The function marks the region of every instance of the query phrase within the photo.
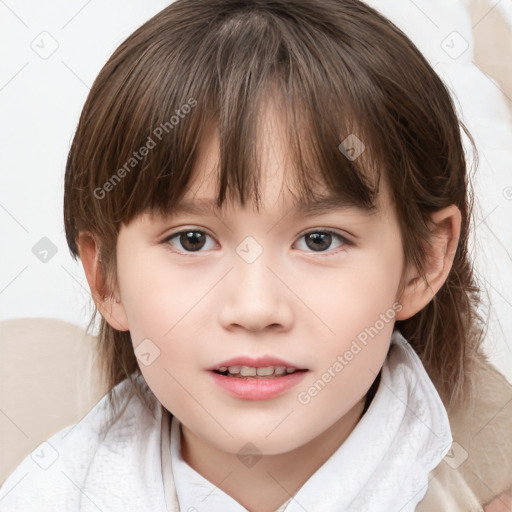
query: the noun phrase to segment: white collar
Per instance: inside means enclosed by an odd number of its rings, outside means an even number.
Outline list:
[[[346,440],[316,472],[306,481],[293,498],[279,508],[277,512],[302,512],[307,509],[322,512],[337,512],[341,510],[383,512],[394,510],[413,512],[426,493],[429,472],[437,466],[451,446],[452,437],[447,413],[438,393],[414,350],[396,330],[392,335],[390,350],[382,368],[381,381],[369,408]],[[173,416],[170,432],[170,446],[173,477],[180,510],[207,510],[211,512],[248,512],[244,507],[198,473],[185,462],[180,453],[180,421]]]

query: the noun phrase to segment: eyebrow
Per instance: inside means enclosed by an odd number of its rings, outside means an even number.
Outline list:
[[[374,213],[375,208],[366,208],[355,203],[346,201],[334,196],[321,197],[310,200],[299,200],[295,206],[290,210],[304,217],[311,217],[327,213],[334,211],[355,210],[361,213],[368,214]],[[200,199],[199,200],[189,201],[182,200],[171,209],[171,215],[186,214],[207,214],[213,211],[220,212],[221,208],[218,207],[213,200],[209,199],[208,200]]]

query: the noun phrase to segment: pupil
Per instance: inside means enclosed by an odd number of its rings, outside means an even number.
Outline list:
[[[309,248],[315,250],[320,248],[320,250],[327,249],[330,245],[332,235],[328,233],[312,233],[306,236],[306,242]],[[312,245],[310,245],[309,241],[313,241],[315,243]],[[318,242],[321,242],[319,247]]]

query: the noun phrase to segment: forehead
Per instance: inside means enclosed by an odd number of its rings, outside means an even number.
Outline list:
[[[350,199],[350,195],[333,189],[322,180],[320,172],[308,174],[310,186],[307,192],[300,190],[297,179],[298,173],[295,167],[287,136],[283,113],[272,99],[265,102],[259,121],[253,146],[254,150],[254,157],[251,162],[251,167],[258,170],[258,194],[250,194],[249,202],[259,210],[260,200],[267,211],[283,207],[303,216],[318,215],[336,209],[350,209],[366,213],[372,213],[385,198],[378,197],[374,208],[366,208]],[[189,184],[182,196],[172,207],[173,212],[201,214],[210,211],[225,209],[238,203],[245,207],[245,202],[232,192],[231,197],[219,207],[216,201],[219,195],[221,176],[220,169],[221,165],[220,142],[218,126],[211,122],[198,143],[198,149],[191,174]],[[380,196],[390,193],[385,186]]]

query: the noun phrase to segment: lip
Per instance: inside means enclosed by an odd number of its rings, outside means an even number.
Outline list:
[[[285,393],[286,391],[300,383],[308,371],[299,371],[281,376],[266,378],[258,378],[250,377],[244,378],[230,377],[215,372],[213,367],[208,373],[212,376],[213,381],[217,385],[224,391],[233,397],[248,400],[264,400],[277,397]],[[235,364],[230,364],[227,366],[235,366]],[[273,366],[268,363],[267,366]],[[247,357],[243,360],[247,361]],[[234,361],[230,359],[228,362]]]
[[[307,368],[302,368],[292,363],[276,357],[267,355],[255,358],[246,356],[240,356],[229,359],[216,364],[208,368],[209,371],[217,370],[221,367],[238,366],[245,366],[259,368],[273,366],[283,366],[289,368],[294,368],[298,370],[307,370]]]

